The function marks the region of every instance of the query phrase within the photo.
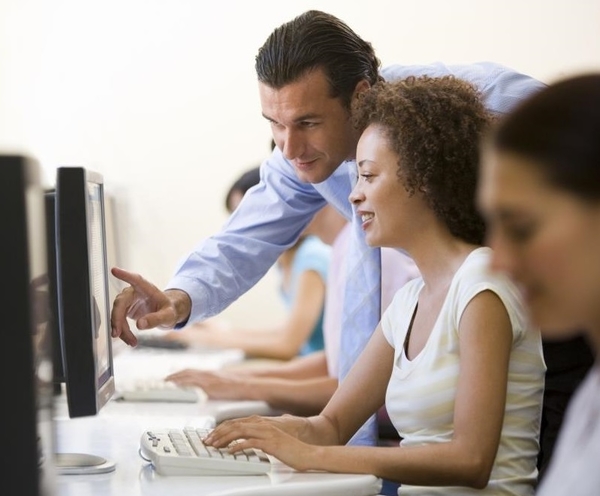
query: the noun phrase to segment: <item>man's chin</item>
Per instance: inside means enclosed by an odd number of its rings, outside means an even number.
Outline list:
[[[323,175],[313,172],[315,171],[308,172],[300,170],[297,168],[294,169],[299,180],[305,183],[316,184],[322,182],[329,176],[321,177]]]

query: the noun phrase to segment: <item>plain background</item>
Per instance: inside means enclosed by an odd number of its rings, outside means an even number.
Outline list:
[[[263,159],[270,150],[270,128],[261,115],[253,61],[257,51],[273,28],[312,7],[329,12],[346,21],[358,34],[373,44],[383,65],[433,62],[466,63],[484,60],[496,61],[547,82],[581,72],[600,69],[600,0],[439,0],[350,2],[346,0],[295,1],[249,0],[0,0],[0,152],[23,152],[34,156],[42,165],[46,182],[51,187],[57,165],[82,165],[103,173],[112,209],[111,263],[136,271],[160,286],[165,285],[180,258],[200,240],[219,229],[225,219],[224,195],[236,175]],[[233,323],[276,322],[285,312],[276,294],[276,278],[272,270],[257,286],[222,314]],[[112,288],[114,294],[121,287],[113,279]]]

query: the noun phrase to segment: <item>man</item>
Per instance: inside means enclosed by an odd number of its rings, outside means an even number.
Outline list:
[[[358,136],[351,119],[351,103],[382,78],[393,79],[426,74],[433,76],[452,74],[472,82],[479,88],[488,108],[496,114],[506,113],[522,100],[543,87],[542,83],[496,64],[486,63],[448,67],[442,64],[423,66],[391,66],[380,72],[380,63],[370,43],[363,40],[340,20],[328,14],[312,10],[305,13],[275,29],[258,52],[255,65],[258,77],[262,114],[270,123],[277,148],[261,167],[261,182],[249,191],[222,231],[199,244],[180,265],[164,291],[135,274],[116,268],[112,274],[131,285],[116,297],[111,316],[113,335],[134,346],[137,340],[129,328],[127,317],[135,319],[138,329],[183,327],[188,322],[201,320],[219,313],[260,279],[273,264],[281,253],[292,245],[317,211],[328,202],[356,224],[352,241],[356,250],[365,246],[360,227],[361,220],[354,217],[348,198],[356,178],[355,152]],[[348,285],[358,289],[352,295],[346,294],[345,308],[352,308],[355,314],[343,324],[340,354],[340,376],[342,380],[380,318],[379,294],[373,304],[363,300],[368,282],[349,284],[354,275],[348,274]],[[372,444],[376,437],[371,430],[355,437],[355,444]],[[379,279],[379,268],[368,270],[361,260],[362,277]],[[378,249],[363,249],[373,257],[379,254]]]

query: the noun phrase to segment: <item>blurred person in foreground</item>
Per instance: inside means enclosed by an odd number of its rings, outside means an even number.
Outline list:
[[[600,343],[600,74],[585,74],[556,82],[521,105],[503,121],[488,143],[482,166],[479,202],[487,220],[489,241],[494,249],[493,267],[508,274],[519,286],[532,320],[539,325],[548,341],[578,338],[583,329],[596,360],[569,404],[552,459],[536,495],[541,496],[590,496],[600,493],[600,365],[597,360]]]

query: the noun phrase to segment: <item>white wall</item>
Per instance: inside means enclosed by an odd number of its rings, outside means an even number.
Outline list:
[[[350,2],[346,0],[294,1],[253,0],[103,0],[0,0],[0,150],[22,150],[39,158],[50,184],[57,165],[81,164],[104,173],[107,190],[113,196],[119,249],[118,264],[140,273],[160,286],[165,284],[179,258],[200,239],[216,231],[226,218],[222,200],[229,184],[243,170],[261,160],[269,152],[270,130],[261,116],[253,64],[256,51],[274,27],[311,7],[337,14],[374,45],[384,65],[391,63],[423,63],[440,60],[454,64],[493,59],[548,82],[583,70],[600,70],[600,1],[596,0],[442,0]],[[276,321],[283,311],[274,291],[275,278],[272,273],[253,290],[231,306],[225,315],[234,322],[248,321],[269,299],[274,303],[261,320]]]

